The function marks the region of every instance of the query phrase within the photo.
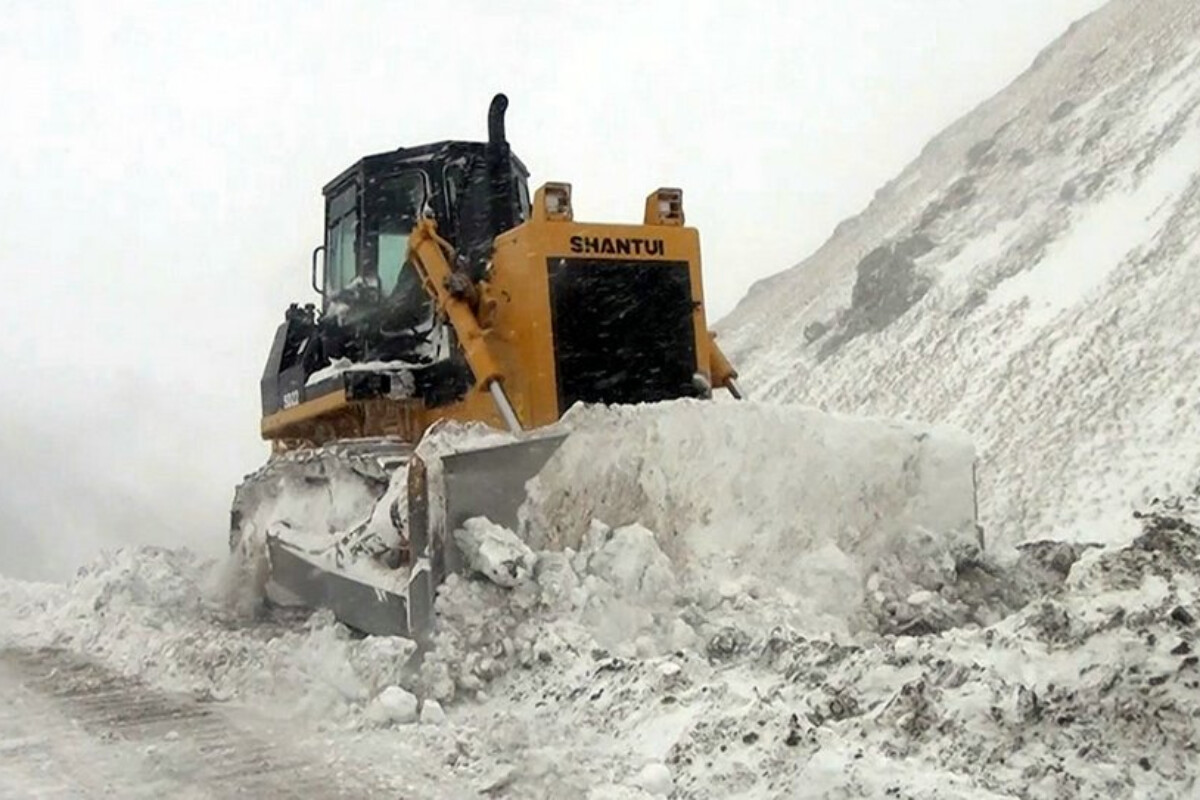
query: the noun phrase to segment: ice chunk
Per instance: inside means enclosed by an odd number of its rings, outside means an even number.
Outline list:
[[[650,600],[673,595],[676,589],[675,580],[670,561],[658,546],[654,532],[641,525],[635,524],[609,531],[606,536],[594,538],[589,544],[599,546],[588,558],[587,571],[611,584],[620,596]]]
[[[535,553],[511,531],[483,517],[473,517],[465,522],[462,528],[455,532],[455,539],[470,569],[486,577],[497,585],[512,588],[530,579],[536,560]]]
[[[668,797],[674,789],[674,781],[669,768],[660,762],[653,762],[643,767],[634,778],[634,784],[646,792],[656,797]]]
[[[542,602],[549,608],[566,608],[571,606],[579,589],[579,582],[577,574],[572,568],[570,558],[564,553],[544,552],[538,555],[534,576],[541,591]]]
[[[392,685],[385,688],[368,706],[365,713],[370,720],[380,725],[393,724],[410,724],[418,721],[418,700],[413,694],[397,686]]]
[[[919,590],[909,595],[906,601],[910,606],[920,606],[925,605],[934,600],[936,596],[934,592],[927,590]]]
[[[425,700],[422,705],[420,713],[420,723],[424,725],[439,725],[445,722],[446,716],[441,704],[436,700],[431,698]]]

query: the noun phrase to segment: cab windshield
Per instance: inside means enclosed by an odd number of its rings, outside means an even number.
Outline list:
[[[365,235],[368,252],[373,253],[380,290],[385,297],[393,294],[405,264],[409,237],[421,213],[426,200],[426,188],[424,176],[420,171],[410,171],[379,179],[369,192]]]

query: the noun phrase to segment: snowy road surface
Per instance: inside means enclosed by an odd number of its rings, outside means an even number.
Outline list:
[[[247,797],[277,799],[287,798],[388,796],[383,787],[368,785],[308,743],[296,744],[286,731],[274,731],[266,721],[247,715],[237,719],[234,712],[186,695],[170,694],[120,676],[84,658],[61,650],[0,650],[0,799],[33,798],[149,797],[202,798]]]

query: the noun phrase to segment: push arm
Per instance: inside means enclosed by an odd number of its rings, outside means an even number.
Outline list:
[[[744,395],[737,381],[738,373],[716,343],[714,334],[710,333],[710,372],[714,386],[726,388],[735,399],[743,399]]]
[[[488,390],[507,426],[513,433],[521,431],[521,425],[502,387],[503,375],[487,343],[484,332],[468,299],[452,288],[455,277],[450,265],[452,247],[436,233],[436,224],[427,218],[418,222],[409,239],[409,260],[417,270],[426,292],[435,299],[438,310],[444,315],[454,329],[479,386]]]

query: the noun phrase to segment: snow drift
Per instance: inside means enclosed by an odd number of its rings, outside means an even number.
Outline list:
[[[974,449],[964,435],[950,428],[828,414],[812,408],[743,402],[680,401],[639,407],[576,407],[561,422],[570,435],[529,487],[529,497],[522,509],[522,538],[537,550],[578,549],[594,520],[614,528],[636,524],[649,530],[684,587],[693,592],[745,591],[794,598],[797,611],[814,630],[822,620],[851,629],[887,627],[868,613],[867,593],[887,588],[893,601],[955,583],[957,568],[980,554],[975,522]]]

